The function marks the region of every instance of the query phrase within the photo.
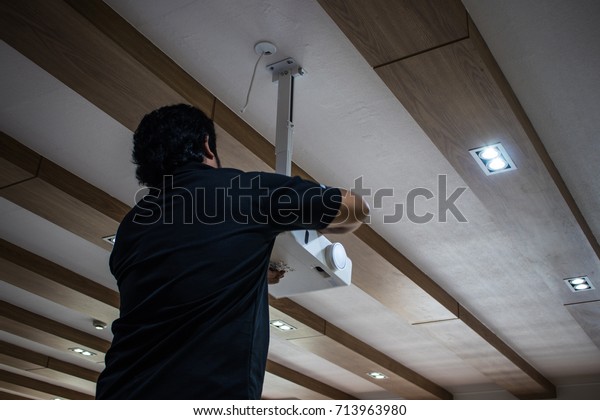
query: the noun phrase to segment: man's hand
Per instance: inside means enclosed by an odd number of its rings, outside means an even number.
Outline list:
[[[352,232],[360,227],[363,222],[369,217],[370,209],[366,201],[361,197],[341,188],[342,199],[338,213],[331,223],[325,228],[318,231],[321,233],[343,234]]]
[[[285,273],[285,271],[280,271],[269,268],[268,273],[268,283],[269,285],[278,284],[280,280],[284,277]]]

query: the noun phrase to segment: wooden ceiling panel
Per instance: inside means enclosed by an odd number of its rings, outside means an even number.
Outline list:
[[[405,379],[392,370],[377,363],[370,359],[350,350],[350,349],[326,336],[317,336],[292,340],[291,343],[299,346],[363,378],[371,381],[376,385],[389,391],[401,398],[410,399],[438,399],[438,397]],[[381,372],[389,378],[383,380],[379,380],[373,379],[366,375],[370,372]],[[447,398],[451,398],[449,392]]]
[[[119,298],[118,293],[101,285],[5,241],[0,238],[0,249],[2,253],[0,260],[0,275],[3,281],[66,307],[85,314],[109,324],[118,317]]]
[[[449,43],[468,36],[467,14],[460,0],[434,0],[430,1],[416,0],[318,0],[320,4],[351,41],[372,67],[375,67]]]
[[[451,399],[452,395],[448,391],[388,356],[372,347],[289,299],[271,299],[270,304],[276,309],[292,317],[302,319],[319,334],[307,335],[303,338],[299,338],[293,335],[279,335],[291,343],[306,349],[335,364],[361,377],[369,379],[375,384],[403,398]],[[379,381],[365,376],[369,372],[373,371],[384,372],[391,380]]]
[[[63,384],[71,388],[79,390],[92,395],[95,394],[96,383],[99,373],[70,363],[48,357],[17,346],[14,346],[4,342],[0,342],[0,363],[7,366],[30,372],[40,377],[40,380],[47,378],[53,382]],[[30,360],[37,360],[34,364]]]
[[[17,2],[1,1],[0,6],[0,31],[3,40],[45,69],[74,90],[85,97],[91,93],[95,99],[95,105],[117,119],[121,124],[131,129],[136,126],[144,115],[164,104],[185,102],[185,99],[166,85],[146,67],[140,66],[138,61],[127,52],[117,46],[98,29],[89,24],[85,17],[74,12],[70,5],[61,0],[36,1],[26,0]],[[138,92],[151,92],[150,95],[140,96]],[[110,86],[119,88],[113,91]]]
[[[498,351],[460,320],[450,320],[446,321],[420,324],[416,326],[435,337],[463,360],[478,370],[492,381],[519,398],[524,398],[534,394],[538,398],[551,398],[555,396],[552,390],[552,385],[539,374],[535,377],[541,377],[540,382],[534,380],[532,376],[523,372],[521,368],[511,360],[506,357],[498,357]]]
[[[276,375],[272,374],[267,369],[263,389],[262,400],[329,400],[330,398]]]
[[[4,301],[0,301],[0,326],[2,330],[29,340],[43,344],[61,351],[66,351],[71,348],[80,347],[89,350],[97,354],[86,359],[95,362],[103,362],[104,355],[110,346],[110,342],[47,318],[23,309]]]
[[[22,145],[4,133],[0,131],[0,188],[2,188],[28,179],[36,176],[41,159],[39,155],[28,148]]]
[[[108,323],[117,317],[118,294],[98,284],[5,241],[0,240],[0,246],[6,259],[0,260],[0,264],[7,281],[19,287],[63,305],[87,314],[93,315]],[[79,209],[83,205],[110,219],[116,218],[124,210],[121,203],[54,164],[48,165],[56,176],[46,177],[61,187],[65,198],[72,207]],[[58,325],[44,318],[41,323],[47,327],[37,329],[32,322],[23,322],[22,319],[42,318],[26,311],[3,320],[5,330],[59,349],[74,347],[58,331],[67,331],[73,342],[79,333],[67,327]],[[285,338],[311,337],[324,334],[326,321],[287,299],[271,300],[271,302],[273,315],[299,327],[294,333],[293,337],[289,335]],[[240,159],[244,153],[249,153],[244,147],[238,144],[237,150],[231,137],[226,132],[224,138],[225,152],[235,159]],[[42,211],[39,206],[30,208],[37,214],[47,218],[48,211],[54,211],[54,200]],[[410,372],[383,355],[384,363],[396,366],[396,374],[401,375]],[[360,342],[338,329],[336,335],[355,345]],[[439,307],[440,305],[415,286],[412,286],[422,298]],[[85,237],[77,223],[73,223],[69,229],[80,236]],[[259,161],[255,158],[246,160],[247,164],[260,166]],[[425,383],[448,398],[436,385],[425,381]],[[90,345],[88,340],[84,347],[94,350],[98,349],[98,344]],[[75,189],[66,185],[70,179],[74,180]],[[419,375],[409,375],[411,381],[419,380]],[[78,342],[87,341],[80,337]],[[361,242],[355,237],[354,242]],[[56,181],[59,177],[64,181]],[[102,207],[107,202],[107,208]],[[387,281],[394,282],[394,278]]]
[[[22,395],[18,395],[17,393],[9,392],[4,391],[0,390],[0,400],[30,400],[34,398],[27,397]]]
[[[68,388],[55,385],[26,376],[13,373],[6,370],[0,369],[0,388],[2,388],[33,396],[37,398],[48,399],[54,399],[56,398],[78,400],[90,400],[94,399],[93,394],[76,391]]]
[[[35,178],[10,186],[0,190],[0,196],[83,238],[109,251],[113,247],[101,238],[116,234],[118,222],[106,216],[97,210],[86,205],[61,190],[38,178]]]
[[[0,196],[72,232],[107,250],[112,250],[112,246],[101,238],[115,234],[119,223],[130,208],[113,197],[50,161],[39,156],[6,134],[0,133],[0,147],[6,148],[9,153],[4,157],[13,167],[17,167],[31,175],[16,183],[0,189]],[[31,173],[31,169],[35,158],[39,158],[35,172]]]
[[[565,306],[569,312],[595,344],[600,349],[600,300],[566,305]]]
[[[341,400],[355,400],[355,397],[314,379],[310,377],[273,361],[269,360],[267,362],[267,371],[272,374],[298,384],[302,384],[305,388],[329,398]]]
[[[182,84],[179,78],[190,78],[182,70],[174,67],[158,76],[150,67],[161,66],[170,59],[155,49],[151,61],[146,62],[144,57],[135,57],[136,49],[150,43],[142,37],[124,21],[98,2],[92,8],[81,11],[89,21],[84,19],[64,2],[55,0],[39,4],[28,1],[19,2],[14,4],[2,3],[1,33],[11,45],[133,131],[142,114],[162,104],[188,100],[195,104],[194,95],[186,96],[182,90],[204,90],[200,85],[189,80]],[[369,227],[362,227],[356,236],[433,297],[436,306],[441,306],[456,317],[459,310],[459,303]],[[216,122],[237,139],[252,153],[272,167],[274,160],[273,146],[219,101],[213,101],[215,111],[211,113]],[[25,181],[34,192],[42,186],[49,186],[53,193],[63,193],[62,201],[81,201],[59,187],[50,185],[50,177]],[[31,326],[23,324],[5,316],[1,323],[23,330],[20,334],[33,334]],[[476,332],[486,340],[491,332],[481,325]],[[41,51],[39,39],[48,44],[50,52]],[[309,178],[307,174],[295,165],[294,173]],[[120,26],[117,30],[108,29],[113,26],[109,21],[114,18]],[[80,227],[79,236],[94,234]],[[388,280],[392,290],[395,277],[385,275]],[[27,204],[22,191],[16,197]],[[139,83],[129,84],[128,79],[140,79]],[[96,66],[97,61],[111,64],[107,66]],[[88,207],[98,211],[97,205],[83,204]],[[64,202],[59,201],[51,206],[64,206]],[[98,15],[88,10],[101,10]],[[479,325],[475,322],[466,325]]]

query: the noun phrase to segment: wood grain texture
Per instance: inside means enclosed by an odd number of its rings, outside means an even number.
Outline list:
[[[25,370],[31,371],[37,375],[49,378],[56,381],[81,389],[85,389],[92,394],[95,393],[95,386],[99,373],[95,371],[41,354],[6,342],[0,341],[0,360],[3,360],[2,364]],[[23,367],[23,363],[28,363],[30,367]]]
[[[268,360],[266,370],[270,373],[283,378],[318,393],[337,400],[357,400],[354,396],[343,392],[337,389],[294,370],[270,360]]]
[[[270,305],[294,318],[300,319],[306,324],[325,335],[289,339],[290,342],[314,352],[327,360],[361,376],[371,371],[378,371],[377,368],[384,368],[393,376],[393,380],[384,382],[373,381],[378,385],[395,393],[404,398],[431,398],[452,399],[451,393],[388,356],[337,327],[288,298],[276,299],[270,297]],[[370,370],[361,371],[360,367],[366,368],[371,365]]]
[[[531,365],[465,308],[461,306],[459,308],[459,318],[466,326],[476,333],[484,340],[501,353],[512,364],[518,368],[507,380],[506,367],[499,369],[495,374],[486,373],[483,367],[486,363],[485,358],[473,357],[468,358],[475,367],[479,365],[479,369],[488,376],[495,377],[495,381],[503,386],[514,395],[522,399],[537,398],[556,398],[556,387]],[[460,355],[469,351],[469,345],[456,353]],[[528,382],[534,382],[532,385]],[[511,367],[507,369],[515,369]]]
[[[371,66],[375,67],[449,43],[468,36],[466,11],[459,0],[317,0],[323,8],[346,35]]]
[[[100,320],[109,324],[118,317],[118,310],[112,306],[102,302],[61,283],[58,283],[18,265],[12,263],[3,258],[0,258],[0,275],[3,281],[14,286],[70,309],[89,316],[90,318]],[[108,289],[111,293],[115,293],[112,290]]]
[[[185,102],[184,98],[164,83],[151,71],[142,65],[125,50],[115,44],[113,40],[89,23],[87,19],[62,0],[50,0],[44,1],[25,0],[17,2],[5,1],[0,2],[0,33],[3,40],[58,79],[86,98],[126,127],[133,130],[145,114],[163,105]]]
[[[41,159],[41,156],[30,149],[24,146],[14,139],[0,130],[0,188],[31,178],[36,176]]]
[[[212,115],[215,97],[191,76],[180,68],[176,63],[150,42],[141,34],[131,27],[129,23],[111,9],[107,4],[100,0],[89,0],[85,1],[75,0],[65,0],[68,4],[102,31],[102,33],[108,36],[129,54],[166,83],[189,103],[199,108],[208,115]]]
[[[600,244],[597,239],[571,193],[551,158],[538,134],[507,80],[486,44],[477,28],[470,17],[468,21],[469,25],[470,39],[485,64],[486,68],[502,93],[512,111],[527,135],[526,137],[531,143],[544,165],[548,173],[557,187],[595,253],[600,259]]]
[[[45,181],[37,177],[0,190],[0,196],[61,227],[87,240],[108,251],[112,251],[112,246],[101,238],[116,234],[119,223],[112,218],[107,216],[95,208],[91,207]]]
[[[0,238],[0,265],[3,275],[3,280],[20,287],[23,284],[18,281],[29,273],[33,273],[50,283],[63,286],[78,293],[103,303],[113,309],[119,309],[119,297],[118,293],[89,279],[4,240]],[[42,280],[38,279],[28,290],[48,298],[48,292],[39,292]],[[2,264],[2,260],[10,264]],[[110,315],[114,315],[114,311],[110,311]],[[50,288],[57,286],[51,284]],[[12,280],[15,276],[18,280]]]
[[[418,328],[436,338],[459,357],[498,385],[520,398],[527,396],[536,396],[536,398],[551,398],[552,394],[537,382],[527,375],[514,363],[506,357],[498,357],[498,352],[481,337],[473,331],[464,323],[459,320],[451,320],[442,322],[419,324]]]
[[[2,383],[10,384],[14,385],[14,390],[21,389],[26,393],[31,390],[44,394],[49,398],[58,398],[74,400],[90,400],[94,399],[94,395],[84,393],[28,377],[20,375],[1,369],[0,370],[0,387],[2,387]]]
[[[405,399],[438,399],[438,397],[398,375],[395,372],[368,358],[327,336],[317,336],[292,340],[291,343],[311,352],[324,359],[339,366],[361,378],[370,381],[375,385],[388,391],[400,398]],[[368,376],[368,372],[380,372],[386,375],[388,378],[384,380],[377,380]]]
[[[98,188],[94,186],[49,160],[44,158],[41,162],[38,174],[39,178],[56,188],[73,197],[88,206],[95,209],[101,213],[119,223],[129,211],[130,207]]]
[[[104,26],[94,22],[94,13],[88,14],[84,18],[64,3],[56,0],[39,4],[29,1],[19,2],[15,5],[2,2],[1,32],[8,43],[96,105],[105,112],[130,129],[134,129],[142,114],[162,104],[184,101],[184,97],[173,88],[177,82],[172,79],[162,79],[130,55],[131,48],[122,36],[108,35],[99,29]],[[272,167],[274,163],[273,146],[253,130],[224,105],[217,102],[214,107],[214,116],[222,128],[241,141],[253,153]],[[375,232],[368,232],[362,239],[369,245],[381,246],[385,249],[390,244],[381,243]],[[402,266],[406,262],[401,259],[393,260],[394,250],[391,246],[385,258],[396,266]],[[442,305],[454,307],[451,300]],[[132,85],[129,78],[135,79]],[[295,167],[295,171],[304,172]],[[409,263],[408,271],[412,270]],[[436,298],[445,295],[441,293]]]
[[[415,385],[430,394],[441,399],[453,399],[452,394],[442,387],[429,380],[411,369],[393,359],[371,346],[361,341],[332,324],[327,322],[326,329],[326,336],[345,346],[364,357],[373,361],[385,369],[404,379],[408,382]]]
[[[13,334],[65,351],[72,347],[76,347],[80,346],[92,351],[105,354],[110,346],[110,342],[42,316],[23,309],[4,301],[0,301],[0,322],[2,329]],[[103,354],[99,354],[94,358],[90,358],[90,360],[103,361]]]
[[[214,109],[214,118],[216,123],[232,136],[242,143],[242,145],[270,167],[274,167],[275,159],[274,146],[256,132],[232,111],[219,101],[216,101]],[[119,32],[121,36],[117,37],[116,34],[111,34],[113,41],[118,40],[119,48],[125,48],[128,52],[139,48],[140,36],[129,34],[130,31],[137,32],[134,28],[130,27],[126,31],[121,21]],[[372,233],[364,237],[364,242],[371,246],[373,240],[379,252],[385,249],[391,254],[398,255],[396,251],[379,236]],[[104,27],[108,24],[105,17],[100,18],[100,22],[96,22],[95,14],[86,12],[86,17],[97,27]],[[389,261],[402,271],[412,269],[412,265],[402,266],[407,260],[403,258],[396,258]],[[82,24],[71,29],[70,35],[62,34],[61,37],[76,37],[79,31],[87,32]],[[293,174],[301,176],[307,179],[312,179],[308,174],[296,165],[293,165]],[[176,86],[179,78],[185,77],[183,70],[168,80],[169,86]],[[118,120],[124,119],[119,114],[124,110],[114,109],[104,110],[114,118]],[[86,97],[103,109],[100,105],[102,101],[101,97],[96,99],[94,91],[90,91]],[[71,76],[67,70],[63,74],[62,80],[68,85],[77,84],[77,81],[68,81]],[[33,47],[29,46],[27,55],[37,56],[41,52],[36,52]],[[48,21],[57,18],[55,14],[51,13],[43,19]],[[119,85],[109,85],[106,90],[119,90]],[[23,24],[33,26],[33,31],[37,23],[27,21]],[[68,44],[79,44],[79,40],[67,40]],[[141,90],[136,93],[142,95],[147,95],[148,90]],[[110,12],[103,8],[102,16]],[[95,237],[96,243],[108,249],[105,244],[100,244]],[[98,236],[89,234],[83,237],[88,238]],[[48,12],[44,9],[40,13],[44,15]],[[96,53],[102,57],[102,49]],[[87,77],[93,79],[95,75],[91,74]],[[62,72],[58,67],[53,71]],[[47,58],[42,54],[41,60]],[[65,13],[73,13],[73,11],[65,11]],[[90,80],[85,84],[93,84]],[[39,36],[46,36],[45,32]],[[390,279],[391,284],[395,281]],[[85,230],[82,234],[86,234]]]
[[[378,234],[368,225],[363,225],[354,233],[358,238],[369,245],[375,251],[420,287],[450,312],[453,316],[458,316],[458,302],[447,292],[436,283],[413,263],[401,253],[392,246],[382,237]]]
[[[575,319],[598,348],[600,348],[600,301],[596,300],[597,301],[584,302],[566,305],[565,306],[574,319]]]
[[[307,309],[287,298],[276,299],[269,295],[269,305],[286,314],[292,318],[297,319],[320,334],[325,334],[325,329],[326,321],[322,318]]]
[[[13,393],[2,391],[0,391],[0,400],[30,400],[34,398],[27,397]]]
[[[560,202],[553,198],[552,186],[548,184],[543,166],[530,144],[523,142],[525,135],[500,91],[494,83],[471,40],[464,40],[442,48],[377,69],[378,73],[389,87],[471,188],[518,244],[526,244],[529,239],[546,230],[542,221],[547,216],[549,221],[564,213],[566,221],[568,217]],[[501,182],[496,178],[485,177],[474,162],[467,150],[495,140],[502,139],[502,143],[516,162],[519,170],[512,174],[505,174]],[[555,393],[554,386],[521,358],[479,321],[464,314],[462,320],[502,354],[520,368],[545,390],[540,395]],[[524,199],[518,211],[509,207],[515,200],[515,191],[530,189],[544,191],[540,200]],[[574,235],[564,228],[563,238],[575,244]],[[549,237],[544,242],[545,247],[557,243],[555,238]],[[517,396],[525,394],[512,385],[511,389]],[[522,184],[526,178],[527,186]]]

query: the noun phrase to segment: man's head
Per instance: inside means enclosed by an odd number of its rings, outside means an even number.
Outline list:
[[[216,137],[213,122],[203,112],[196,108],[185,104],[178,104],[160,108],[144,116],[134,134],[132,161],[137,165],[136,176],[140,184],[152,187],[161,187],[163,176],[171,174],[178,167],[190,161],[202,162],[220,168],[220,164],[216,149]]]

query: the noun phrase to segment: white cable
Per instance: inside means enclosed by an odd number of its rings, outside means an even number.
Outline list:
[[[239,112],[244,113],[248,105],[251,92],[256,72],[258,64],[265,53],[263,50],[260,55],[258,59],[255,64],[252,76],[246,98],[246,101],[243,107]]]

